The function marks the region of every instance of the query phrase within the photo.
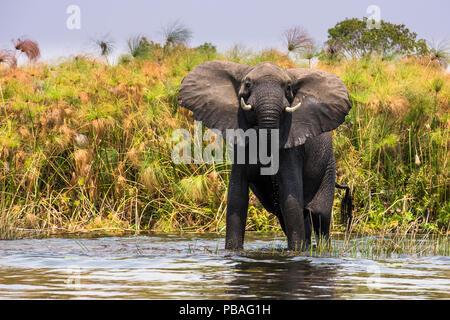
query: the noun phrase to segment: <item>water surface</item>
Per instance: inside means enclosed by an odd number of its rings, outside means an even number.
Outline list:
[[[450,258],[442,256],[396,256],[388,258],[365,259],[360,257],[345,256],[336,258],[328,256],[292,255],[285,251],[285,238],[281,236],[251,234],[246,236],[245,251],[237,253],[225,251],[223,236],[214,234],[196,234],[130,236],[124,237],[105,236],[90,238],[57,238],[6,240],[0,241],[0,299],[61,299],[115,299],[339,299],[450,299]]]

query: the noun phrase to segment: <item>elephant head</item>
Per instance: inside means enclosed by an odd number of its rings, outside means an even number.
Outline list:
[[[193,112],[195,118],[211,129],[218,129],[225,135],[227,129],[241,129],[246,130],[250,128],[280,129],[280,147],[289,148],[303,144],[306,139],[334,129],[343,122],[351,107],[348,97],[347,89],[337,76],[323,71],[299,68],[285,70],[272,63],[266,62],[253,66],[224,61],[209,61],[199,65],[183,79],[179,92],[179,104]]]

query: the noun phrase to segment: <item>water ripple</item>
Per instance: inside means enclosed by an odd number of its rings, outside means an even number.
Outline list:
[[[225,251],[223,237],[215,235],[158,235],[123,237],[26,239],[18,240],[0,241],[0,299],[44,298],[87,299],[91,298],[162,299],[215,299],[232,298],[267,299],[450,299],[450,258],[441,256],[415,257],[409,256],[378,259],[359,259],[345,256],[341,258],[329,257],[316,257],[306,254],[298,256],[287,253],[284,248],[284,238],[250,237],[246,243],[246,251],[237,253]]]

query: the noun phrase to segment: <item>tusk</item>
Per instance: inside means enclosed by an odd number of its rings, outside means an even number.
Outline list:
[[[296,111],[301,106],[302,102],[299,102],[298,104],[293,107],[286,107],[286,112],[292,113]]]
[[[249,104],[248,106],[245,102],[242,96],[241,98],[241,105],[242,109],[246,110],[247,111],[252,109],[252,106]]]

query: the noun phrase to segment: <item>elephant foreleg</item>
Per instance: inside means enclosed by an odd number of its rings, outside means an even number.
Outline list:
[[[226,234],[225,249],[230,250],[239,250],[243,248],[244,237],[249,199],[249,190],[248,181],[243,166],[237,165],[233,165],[229,181],[227,205],[226,224]]]
[[[291,152],[287,152],[286,156],[282,157],[282,163],[280,163],[280,170],[278,176],[280,181],[279,186],[280,190],[280,205],[283,218],[285,225],[288,244],[288,249],[297,251],[302,250],[306,246],[305,238],[304,203],[303,194],[302,171],[301,164],[295,157],[295,153]]]
[[[288,243],[288,250],[292,250],[296,251],[303,250],[306,244],[305,239],[305,226],[303,214],[303,208],[302,199],[291,193],[287,193],[283,198],[281,203],[283,218],[285,222],[287,239]]]

